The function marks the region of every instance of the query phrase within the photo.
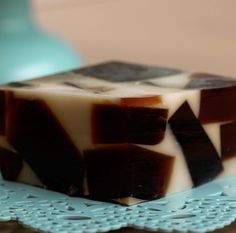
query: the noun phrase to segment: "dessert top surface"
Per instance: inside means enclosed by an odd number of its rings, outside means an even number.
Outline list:
[[[40,78],[25,81],[9,83],[1,87],[5,88],[21,90],[36,91],[64,92],[70,94],[104,96],[123,97],[142,96],[163,95],[169,93],[174,93],[182,91],[228,87],[236,85],[236,80],[231,78],[205,73],[195,73],[183,71],[183,70],[134,64],[119,62],[107,62],[100,64],[86,67],[62,73]]]

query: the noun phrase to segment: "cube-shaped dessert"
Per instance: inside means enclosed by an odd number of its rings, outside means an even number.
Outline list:
[[[132,204],[161,197],[167,194],[191,188],[202,184],[218,177],[236,174],[236,106],[236,79],[203,73],[194,73],[181,70],[117,62],[105,63],[42,78],[6,84],[0,87],[0,169],[4,179],[32,184],[68,194],[74,196],[81,196],[104,201],[113,201],[124,204]]]

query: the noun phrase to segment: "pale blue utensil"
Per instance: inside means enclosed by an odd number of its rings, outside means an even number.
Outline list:
[[[30,4],[29,0],[0,0],[0,83],[3,83],[11,81],[15,81],[37,77],[55,73],[79,67],[81,64],[80,58],[66,42],[50,34],[41,31],[34,22],[31,16]]]

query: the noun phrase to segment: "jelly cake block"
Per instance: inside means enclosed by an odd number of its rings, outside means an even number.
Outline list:
[[[194,73],[181,70],[117,62],[104,63],[46,77],[19,82],[9,83],[0,87],[0,167],[3,178],[7,180],[23,182],[61,192],[73,196],[80,196],[105,201],[113,201],[128,205],[158,198],[170,193],[185,190],[223,176],[236,174],[236,109],[233,105],[236,101],[236,80],[226,77],[203,73]]]

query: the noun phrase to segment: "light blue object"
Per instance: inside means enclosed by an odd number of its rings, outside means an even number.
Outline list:
[[[34,23],[31,17],[29,0],[0,0],[0,83],[2,83],[32,78],[68,70],[79,67],[81,64],[79,57],[74,52],[71,47],[62,40],[58,39],[58,38],[40,31]]]
[[[236,177],[234,176],[211,182],[207,184],[191,190],[170,195],[164,198],[154,201],[147,202],[137,205],[128,207],[115,204],[94,201],[81,198],[69,197],[59,193],[48,191],[34,187],[12,182],[8,182],[0,180],[0,221],[9,220],[19,220],[24,224],[36,229],[53,233],[88,233],[105,232],[118,229],[125,227],[130,227],[153,231],[178,232],[184,233],[188,232],[199,233],[204,233],[219,229],[233,222],[236,218]]]

